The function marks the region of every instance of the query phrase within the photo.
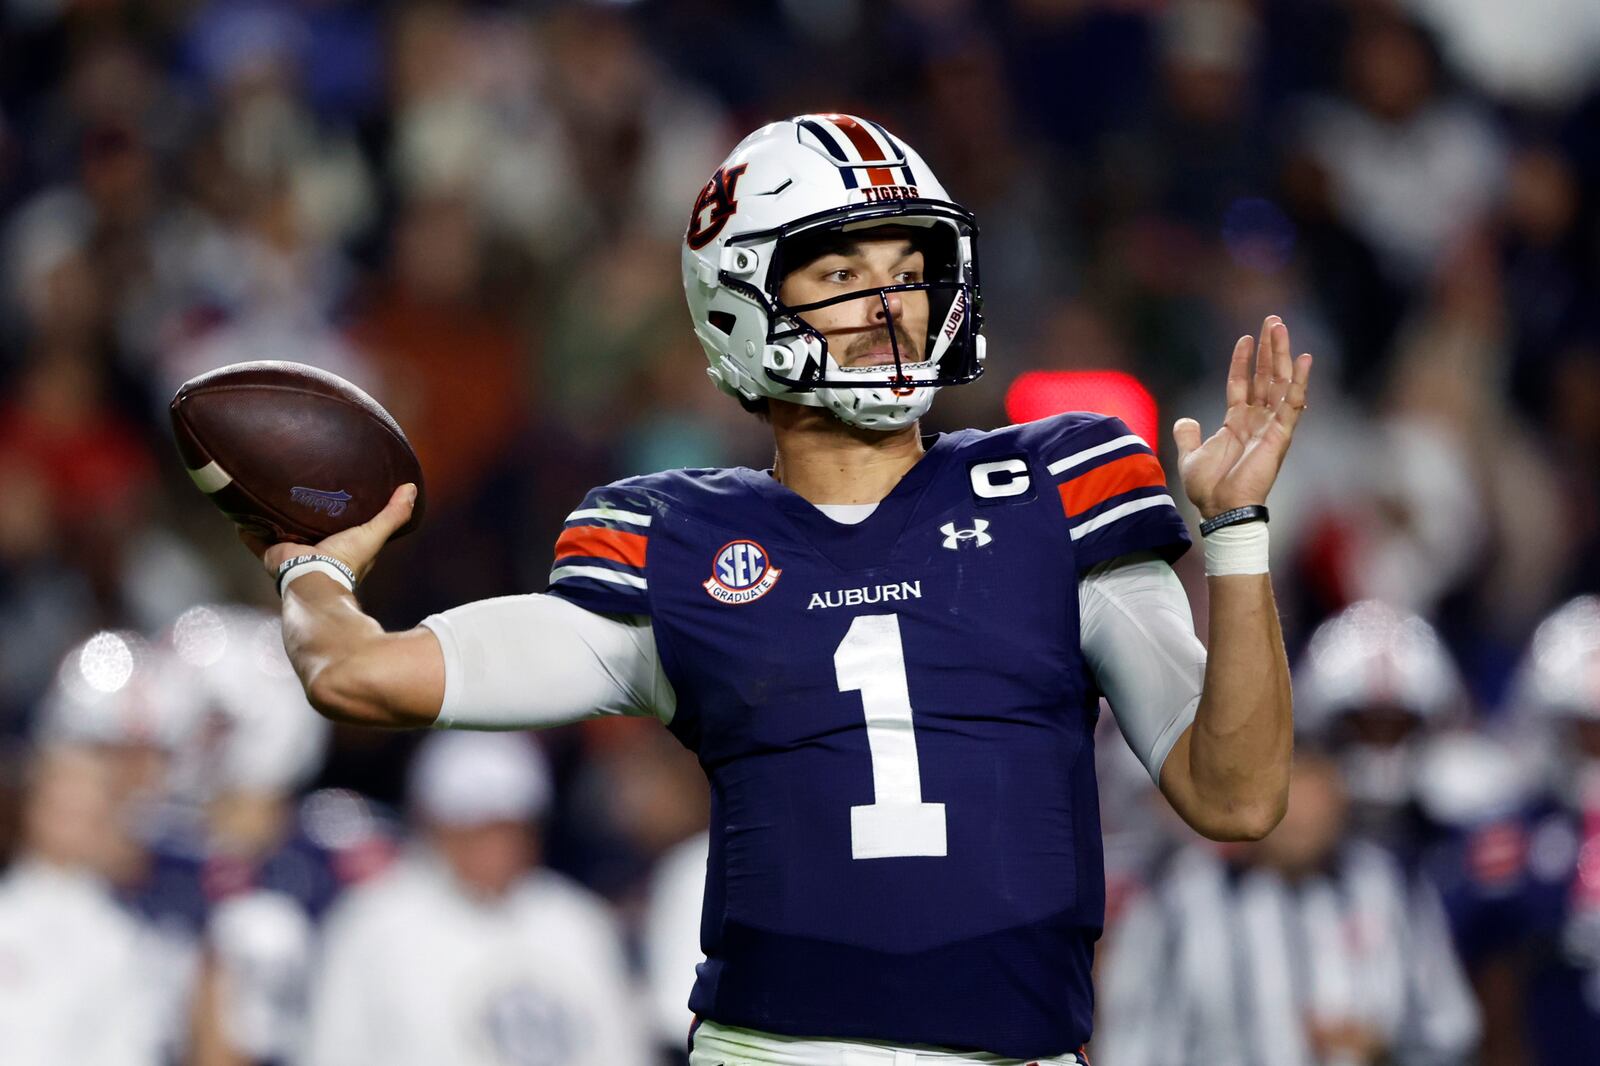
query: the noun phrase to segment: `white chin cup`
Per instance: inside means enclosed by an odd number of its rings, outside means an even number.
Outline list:
[[[769,396],[802,405],[824,407],[847,425],[874,430],[894,430],[913,424],[928,410],[938,387],[922,384],[903,395],[887,386],[851,388],[821,388],[808,392],[791,392],[771,381]],[[763,353],[763,369],[788,377],[796,376],[808,362],[824,362],[827,376],[838,377],[848,374],[829,356],[825,356],[822,343],[811,334],[801,334],[782,343],[767,345]],[[931,373],[923,364],[918,364],[920,372]]]
[[[919,386],[903,396],[888,388],[840,388],[818,389],[813,393],[829,411],[842,422],[860,428],[885,431],[903,428],[916,422],[929,408],[938,389],[934,386]]]

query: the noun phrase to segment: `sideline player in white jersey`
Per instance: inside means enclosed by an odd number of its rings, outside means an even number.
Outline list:
[[[105,871],[116,868],[123,845],[118,831],[119,767],[113,754],[86,744],[52,742],[30,754],[22,809],[20,851],[0,880],[0,1060],[11,1066],[157,1066],[163,1062],[164,995],[152,985],[147,946],[148,931],[119,905]]]
[[[1233,349],[1224,425],[1206,440],[1192,418],[1173,426],[1184,489],[1205,520],[1210,656],[1195,638],[1188,602],[1169,565],[1190,543],[1151,447],[1115,418],[1073,413],[1001,430],[922,437],[917,424],[939,388],[975,379],[984,359],[976,222],[942,187],[921,157],[877,123],[844,114],[817,114],[769,124],[742,140],[697,197],[681,253],[686,297],[716,385],[769,420],[777,453],[772,470],[669,471],[599,487],[567,519],[547,593],[469,603],[392,634],[362,612],[352,587],[408,515],[415,492],[403,485],[378,517],[315,546],[250,544],[280,581],[286,645],[315,707],[338,721],[371,725],[498,729],[554,725],[597,714],[657,715],[699,758],[711,781],[710,853],[693,1009],[693,1063],[1081,1062],[1093,1012],[1089,972],[1105,906],[1091,732],[1102,692],[1152,778],[1187,824],[1213,839],[1259,839],[1284,812],[1292,748],[1289,676],[1267,569],[1266,501],[1305,403],[1312,357],[1292,358],[1286,327],[1275,315]]]
[[[409,804],[418,829],[416,844],[389,871],[343,897],[331,910],[310,998],[309,1036],[298,1066],[641,1066],[651,1059],[616,922],[601,898],[539,865],[539,822],[550,800],[549,771],[536,743],[523,734],[443,733],[421,744],[411,767]]]

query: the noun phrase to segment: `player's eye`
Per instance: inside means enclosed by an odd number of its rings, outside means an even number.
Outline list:
[[[909,270],[900,272],[896,276],[901,284],[913,284],[921,282],[923,279],[921,270]]]
[[[855,276],[853,272],[845,268],[839,268],[828,272],[824,277],[824,280],[842,283],[852,280]]]

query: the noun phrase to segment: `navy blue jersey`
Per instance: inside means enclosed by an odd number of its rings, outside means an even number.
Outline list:
[[[260,855],[245,857],[214,850],[199,832],[177,833],[149,845],[149,864],[142,879],[124,890],[125,902],[142,917],[162,927],[198,939],[219,903],[257,889],[282,893],[296,901],[312,921],[318,921],[343,890],[382,871],[397,852],[399,832],[393,821],[357,793],[323,788],[301,799],[283,838]]]
[[[1104,880],[1091,739],[1099,699],[1079,647],[1076,584],[1089,566],[1136,551],[1178,556],[1189,541],[1151,449],[1116,419],[1078,413],[993,432],[967,431],[941,436],[864,523],[839,525],[763,472],[741,469],[671,472],[623,481],[591,493],[562,532],[549,591],[594,611],[648,615],[678,706],[669,728],[698,755],[712,785],[711,839],[699,969],[690,1009],[720,1023],[777,1033],[944,1046],[1032,1059],[1078,1049],[1091,1035],[1091,954],[1103,920]]]
[[[1523,1033],[1532,1063],[1545,1066],[1600,1062],[1600,892],[1595,887],[1592,833],[1600,833],[1600,815],[1585,816],[1546,798],[1506,817],[1467,828],[1443,840],[1430,856],[1430,872],[1440,883],[1460,952],[1470,972],[1496,958],[1512,960],[1522,974]]]

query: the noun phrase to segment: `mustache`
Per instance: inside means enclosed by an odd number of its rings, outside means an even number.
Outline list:
[[[868,354],[875,348],[890,347],[890,328],[881,327],[859,335],[850,342],[845,351],[846,361]],[[909,333],[899,322],[893,323],[894,345],[898,349],[901,363],[913,363],[921,361],[921,350]]]

